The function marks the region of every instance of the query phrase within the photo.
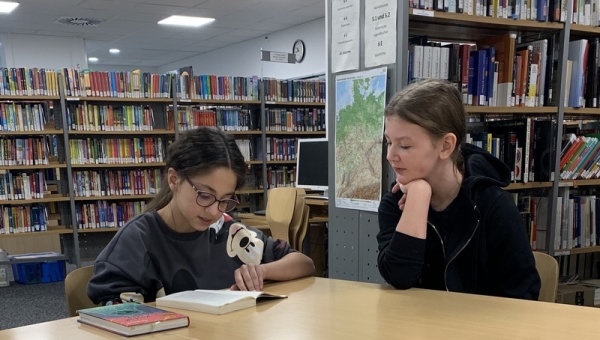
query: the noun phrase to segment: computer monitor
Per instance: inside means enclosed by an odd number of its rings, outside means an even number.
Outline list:
[[[325,191],[324,196],[328,197],[328,140],[325,138],[316,138],[314,139],[298,139],[297,163],[296,182],[296,187],[301,188],[306,188],[321,191]]]

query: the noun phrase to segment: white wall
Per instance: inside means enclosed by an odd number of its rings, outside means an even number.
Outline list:
[[[54,69],[63,68],[87,68],[88,64],[84,41],[82,38],[66,37],[42,36],[15,34],[2,34],[0,38],[2,44],[3,62],[6,67],[50,68]]]
[[[268,41],[263,37],[253,39],[173,63],[158,68],[159,74],[186,66],[193,66],[194,75],[205,74],[242,76],[260,76],[284,79],[315,75],[316,74],[324,74],[326,69],[325,42],[325,18],[310,22],[270,34]],[[306,54],[302,63],[294,64],[273,63],[260,61],[261,49],[265,50],[291,53],[293,44],[298,39],[302,39],[306,47]],[[264,71],[261,75],[261,65]]]

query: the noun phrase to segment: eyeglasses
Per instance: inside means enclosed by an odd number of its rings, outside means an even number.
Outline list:
[[[186,180],[197,193],[196,202],[199,206],[204,207],[208,207],[212,206],[215,202],[219,202],[218,205],[218,210],[225,213],[231,211],[235,209],[239,203],[236,199],[227,199],[219,200],[216,196],[211,193],[203,191],[198,190],[190,180],[186,177],[184,177]]]

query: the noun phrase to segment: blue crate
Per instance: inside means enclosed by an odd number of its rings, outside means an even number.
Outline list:
[[[65,277],[65,260],[56,260],[50,261],[44,260],[43,256],[36,258],[34,253],[30,258],[32,262],[12,264],[12,269],[15,282],[26,285],[29,284],[43,283],[63,281]]]

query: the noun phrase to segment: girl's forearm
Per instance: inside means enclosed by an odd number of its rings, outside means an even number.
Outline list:
[[[279,260],[261,265],[265,268],[265,274],[264,279],[269,280],[282,281],[295,279],[313,274],[315,269],[312,259],[305,255],[299,252],[295,252],[286,255]]]

